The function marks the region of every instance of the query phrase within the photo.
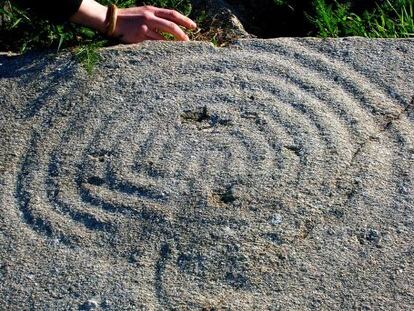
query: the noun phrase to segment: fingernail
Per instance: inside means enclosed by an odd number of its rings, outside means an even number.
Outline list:
[[[192,22],[192,26],[193,28],[197,28],[197,24],[194,22]]]

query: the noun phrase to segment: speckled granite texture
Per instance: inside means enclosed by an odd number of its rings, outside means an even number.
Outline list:
[[[31,54],[21,57],[0,56],[0,310],[414,310],[414,72],[414,40],[304,39],[242,40],[227,48],[217,49],[205,43],[153,43],[100,50],[103,60],[90,77],[70,54],[53,55]]]

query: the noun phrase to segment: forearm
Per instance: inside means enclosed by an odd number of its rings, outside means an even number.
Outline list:
[[[101,32],[105,32],[105,22],[107,10],[107,7],[102,5],[97,2],[93,0],[83,0],[78,10],[75,14],[71,16],[70,21],[79,24],[90,27]]]

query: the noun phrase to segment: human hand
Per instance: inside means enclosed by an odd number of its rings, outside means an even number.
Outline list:
[[[112,36],[119,38],[123,43],[137,43],[146,40],[164,40],[164,37],[159,32],[164,32],[173,35],[177,40],[188,41],[189,39],[180,26],[190,29],[195,29],[197,26],[192,20],[176,11],[167,9],[158,8],[150,6],[141,6],[122,9],[117,9],[116,23]],[[79,9],[70,19],[72,22],[93,28],[103,33],[107,33],[106,24],[106,17],[109,9],[94,0],[83,0]]]
[[[179,26],[189,29],[195,29],[197,26],[192,20],[185,16],[174,10],[158,8],[151,6],[143,6],[139,7],[134,7],[123,9],[118,9],[115,29],[113,36],[118,38],[125,43],[137,43],[146,40],[166,40],[159,32],[164,32],[173,35],[177,40],[184,41],[189,41],[189,38]]]

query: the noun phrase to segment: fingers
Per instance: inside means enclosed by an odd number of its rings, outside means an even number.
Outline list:
[[[153,40],[165,40],[165,39],[162,35],[155,31],[148,29],[146,32],[146,37],[147,35],[148,39]]]
[[[176,40],[189,41],[189,37],[185,33],[181,27],[192,28],[196,28],[196,24],[190,19],[174,10],[162,9],[150,6],[143,6],[123,9],[119,9],[116,31],[117,36],[122,36],[122,41],[128,43],[140,42],[147,39],[154,40],[164,40],[166,39],[159,33],[162,32],[168,33],[174,36]]]
[[[151,29],[158,29],[162,31],[162,32],[166,32],[172,34],[177,40],[188,41],[190,41],[188,37],[180,27],[174,22],[161,18],[154,16],[149,22],[148,20],[148,24]]]
[[[158,8],[154,11],[155,16],[171,21],[186,28],[193,29],[197,28],[197,26],[195,22],[194,22],[189,18],[174,10]]]

